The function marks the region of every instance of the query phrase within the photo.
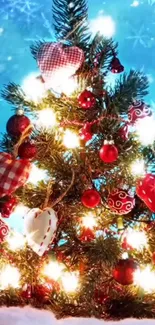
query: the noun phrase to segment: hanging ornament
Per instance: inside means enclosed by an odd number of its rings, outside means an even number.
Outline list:
[[[151,174],[146,174],[142,179],[141,178],[137,184],[136,191],[136,193],[138,196],[146,205],[151,211],[155,213],[155,175]]]
[[[121,259],[123,260],[119,260],[119,261],[115,267],[113,271],[113,277],[115,280],[116,281],[122,285],[129,285],[133,284],[134,280],[134,275],[135,271],[137,271],[139,267],[138,263],[133,259]]]
[[[147,106],[144,102],[140,101],[136,101],[131,105],[129,107],[128,113],[129,121],[133,126],[139,119],[141,119],[152,116],[152,112],[149,106]]]
[[[130,124],[126,123],[119,129],[119,135],[123,141],[127,141],[128,140],[129,132],[129,125]]]
[[[114,141],[109,141],[105,140],[103,145],[100,150],[99,155],[101,160],[106,163],[111,163],[115,162],[118,158],[118,150],[116,146],[114,145]]]
[[[75,46],[72,47],[66,46],[61,43],[50,43],[50,42],[42,45],[37,55],[37,60],[41,73],[42,77],[46,84],[46,88],[51,89],[49,88],[56,89],[62,86],[66,83],[69,78],[75,75],[76,71],[80,68],[84,61],[84,54],[83,50]]]
[[[22,143],[18,149],[18,156],[23,159],[34,159],[36,157],[37,153],[37,149],[35,144],[29,141]]]
[[[10,136],[17,137],[21,136],[21,135],[30,124],[31,123],[28,117],[24,115],[24,111],[21,109],[20,109],[16,111],[16,114],[11,117],[10,118],[7,123],[6,128],[7,131]]]
[[[34,208],[29,211],[25,217],[24,221],[25,225],[25,233],[27,237],[27,240],[29,245],[32,249],[35,252],[40,256],[42,256],[47,249],[54,236],[55,232],[57,228],[57,224],[58,220],[57,216],[55,212],[52,208],[47,208],[43,210],[41,210],[38,208]]]
[[[93,208],[97,207],[100,203],[101,202],[101,198],[99,192],[93,189],[89,189],[85,191],[82,196],[81,201],[84,206],[88,208]]]
[[[21,297],[27,300],[28,300],[32,298],[32,294],[33,290],[32,285],[28,284],[27,284],[23,286],[22,291],[20,295],[21,295]]]
[[[5,240],[9,233],[9,228],[7,224],[3,221],[1,217],[0,218],[0,242],[3,242]]]
[[[91,132],[91,124],[88,122],[87,122],[80,131],[79,133],[81,140],[84,140],[82,141],[86,142],[91,140],[93,136]]]
[[[94,107],[96,103],[96,99],[94,95],[91,91],[86,90],[82,92],[78,99],[79,106],[84,109],[86,110],[90,109]]]
[[[110,68],[112,73],[116,74],[120,73],[124,71],[124,66],[121,64],[119,59],[115,56],[114,56],[111,62],[111,68]]]
[[[113,211],[116,214],[122,215],[127,214],[130,212],[131,212],[135,205],[135,198],[127,191],[126,190],[117,188],[111,191],[108,197],[108,206],[112,212]]]
[[[81,241],[82,242],[90,242],[95,239],[95,235],[93,230],[89,228],[83,228],[83,229],[79,238]]]
[[[0,153],[0,198],[11,194],[17,190],[17,189],[25,184],[28,179],[31,169],[31,163],[27,160],[19,159],[21,160],[14,159],[10,154],[6,153]]]
[[[17,205],[18,201],[17,198],[12,196],[13,197],[9,197],[7,201],[0,202],[0,212],[3,218],[9,218],[9,217],[14,210]]]

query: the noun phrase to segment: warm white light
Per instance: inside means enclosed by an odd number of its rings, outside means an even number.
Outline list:
[[[134,276],[134,283],[138,286],[139,286],[144,290],[149,293],[154,292],[155,292],[155,272],[152,271],[149,265],[145,269],[141,270],[139,270],[135,271]]]
[[[140,142],[145,146],[153,144],[155,140],[155,120],[151,117],[147,117],[143,119],[139,119],[136,124],[136,131]]]
[[[51,262],[45,266],[43,270],[43,274],[49,278],[50,278],[56,281],[59,279],[62,273],[62,271],[64,267],[63,265],[57,262],[53,262],[55,261]]]
[[[132,7],[136,7],[139,6],[139,1],[136,0],[132,2],[134,3],[131,4]]]
[[[114,36],[116,27],[115,24],[115,23],[111,16],[107,16],[101,15],[96,18],[91,20],[90,25],[90,29],[93,35],[94,35],[99,32],[99,33],[105,37],[110,38],[113,36]]]
[[[22,84],[22,88],[28,100],[31,100],[37,103],[41,101],[44,96],[45,98],[46,91],[44,83],[42,83],[40,79],[37,78],[38,74],[34,73],[31,73],[24,79]]]
[[[54,112],[49,108],[45,108],[47,109],[44,109],[38,112],[38,118],[36,122],[36,125],[40,127],[43,127],[49,129],[55,126],[56,124],[56,116]]]
[[[47,171],[39,168],[34,164],[32,164],[32,168],[27,182],[30,183],[35,184],[33,185],[37,185],[37,183],[43,180],[47,179]]]
[[[7,265],[1,270],[0,271],[0,289],[2,290],[7,289],[10,285],[13,288],[17,288],[19,287],[20,275],[19,270],[16,268],[11,266],[11,265]]]
[[[95,216],[94,218],[93,214],[89,213],[91,214],[89,214],[82,218],[82,222],[84,227],[86,228],[93,229],[96,225],[97,224],[96,221]]]
[[[139,160],[141,159],[137,160],[131,164],[131,173],[135,176],[141,176],[145,174],[145,163],[143,159]]]
[[[140,250],[145,249],[143,248],[147,246],[147,244],[148,240],[146,235],[143,231],[131,230],[132,231],[128,231],[126,235],[126,240],[128,245],[132,247],[134,249]]]
[[[75,273],[71,273],[67,272],[63,274],[61,278],[62,284],[64,288],[65,291],[69,293],[69,292],[71,293],[75,291],[78,287],[79,283],[79,279],[78,274],[74,272]]]
[[[70,96],[76,91],[78,87],[78,83],[77,78],[73,77],[69,78],[68,79],[68,80],[62,84],[61,88],[61,92],[65,94],[66,96]]]
[[[128,259],[129,257],[128,253],[126,252],[125,251],[122,255],[122,259]]]
[[[66,148],[74,149],[75,148],[79,147],[80,143],[78,135],[70,130],[66,130],[63,137],[63,142]]]
[[[9,246],[9,248],[13,251],[20,249],[24,247],[26,243],[26,239],[22,234],[18,233],[14,233],[12,234],[8,237],[7,238],[7,242]]]

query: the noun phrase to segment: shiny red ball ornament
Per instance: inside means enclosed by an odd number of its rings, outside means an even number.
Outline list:
[[[93,136],[91,132],[91,124],[87,122],[80,131],[79,133],[81,140],[84,140],[82,141],[86,142],[91,140]]]
[[[133,125],[139,120],[144,118],[152,116],[152,112],[149,106],[148,106],[144,103],[141,101],[137,101],[135,102],[131,105],[129,107],[128,114],[129,122]]]
[[[84,109],[86,109],[84,110],[90,109],[94,107],[96,103],[96,99],[94,95],[91,91],[86,90],[82,92],[78,99],[79,106]]]
[[[84,206],[88,208],[93,208],[97,207],[100,203],[101,202],[101,198],[99,192],[93,189],[90,189],[86,190],[83,194],[81,198],[81,201]]]
[[[9,218],[9,217],[14,210],[18,203],[18,201],[16,197],[9,197],[7,201],[3,202],[0,202],[0,212],[3,218]]]
[[[139,269],[139,265],[138,264],[135,260],[131,259],[121,259],[117,264],[114,269],[113,272],[113,278],[114,278],[116,282],[120,283],[122,285],[129,285],[133,284],[134,280],[134,273]]]
[[[104,162],[107,163],[111,163],[115,162],[118,158],[118,150],[116,146],[115,146],[113,141],[109,141],[105,140],[104,143],[99,152],[100,159]]]
[[[124,141],[127,141],[128,140],[129,132],[129,124],[127,123],[123,125],[119,130],[119,134],[120,138]]]
[[[19,109],[20,110],[17,110],[16,114],[11,117],[10,118],[7,123],[6,128],[7,131],[10,136],[17,137],[21,136],[21,135],[30,124],[31,123],[28,117],[24,115],[24,114],[23,110]]]
[[[120,60],[116,57],[114,55],[114,57],[111,62],[111,72],[115,74],[116,74],[120,73],[124,71],[124,67],[120,62]]]
[[[35,145],[36,144],[34,144],[29,141],[22,143],[18,150],[18,156],[23,159],[34,159],[36,157],[37,153],[37,149]]]
[[[127,214],[130,212],[131,212],[135,205],[135,198],[127,191],[126,190],[117,188],[111,191],[108,197],[108,206],[112,212],[113,211],[116,214],[122,215]]]
[[[138,197],[142,200],[151,211],[155,213],[155,175],[151,174],[146,174],[143,178],[138,181],[136,188],[136,193]]]
[[[95,239],[95,235],[93,230],[89,228],[84,228],[82,232],[81,233],[80,237],[78,238],[83,242],[90,242]]]

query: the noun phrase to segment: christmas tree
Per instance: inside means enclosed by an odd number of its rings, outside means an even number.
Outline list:
[[[148,80],[142,72],[132,70],[126,73],[118,57],[118,46],[112,39],[106,39],[99,34],[92,36],[89,29],[87,6],[85,0],[53,0],[53,16],[56,42],[39,41],[31,46],[31,51],[38,64],[38,74],[32,87],[30,96],[17,84],[11,83],[4,88],[2,95],[16,110],[7,122],[6,131],[1,140],[0,167],[0,204],[1,220],[0,237],[1,241],[0,270],[0,305],[22,306],[28,304],[40,308],[47,308],[55,312],[58,317],[75,316],[96,317],[106,319],[122,319],[128,317],[155,317],[154,305],[155,301],[155,181],[154,166],[155,158],[154,151],[155,131],[152,110],[143,100],[148,93]],[[24,216],[24,236],[8,228],[6,218],[19,207],[23,210],[25,205],[28,209]],[[118,75],[115,87],[110,87],[107,83],[109,73]],[[44,179],[37,182],[37,177],[40,172],[44,173]]]

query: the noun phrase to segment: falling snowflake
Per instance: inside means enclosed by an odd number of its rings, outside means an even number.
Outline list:
[[[132,35],[127,36],[126,39],[134,41],[133,42],[133,47],[134,49],[137,45],[141,45],[146,48],[147,48],[152,46],[154,41],[154,38],[149,36],[147,32],[147,30],[143,24],[138,31],[132,29],[131,34]]]

